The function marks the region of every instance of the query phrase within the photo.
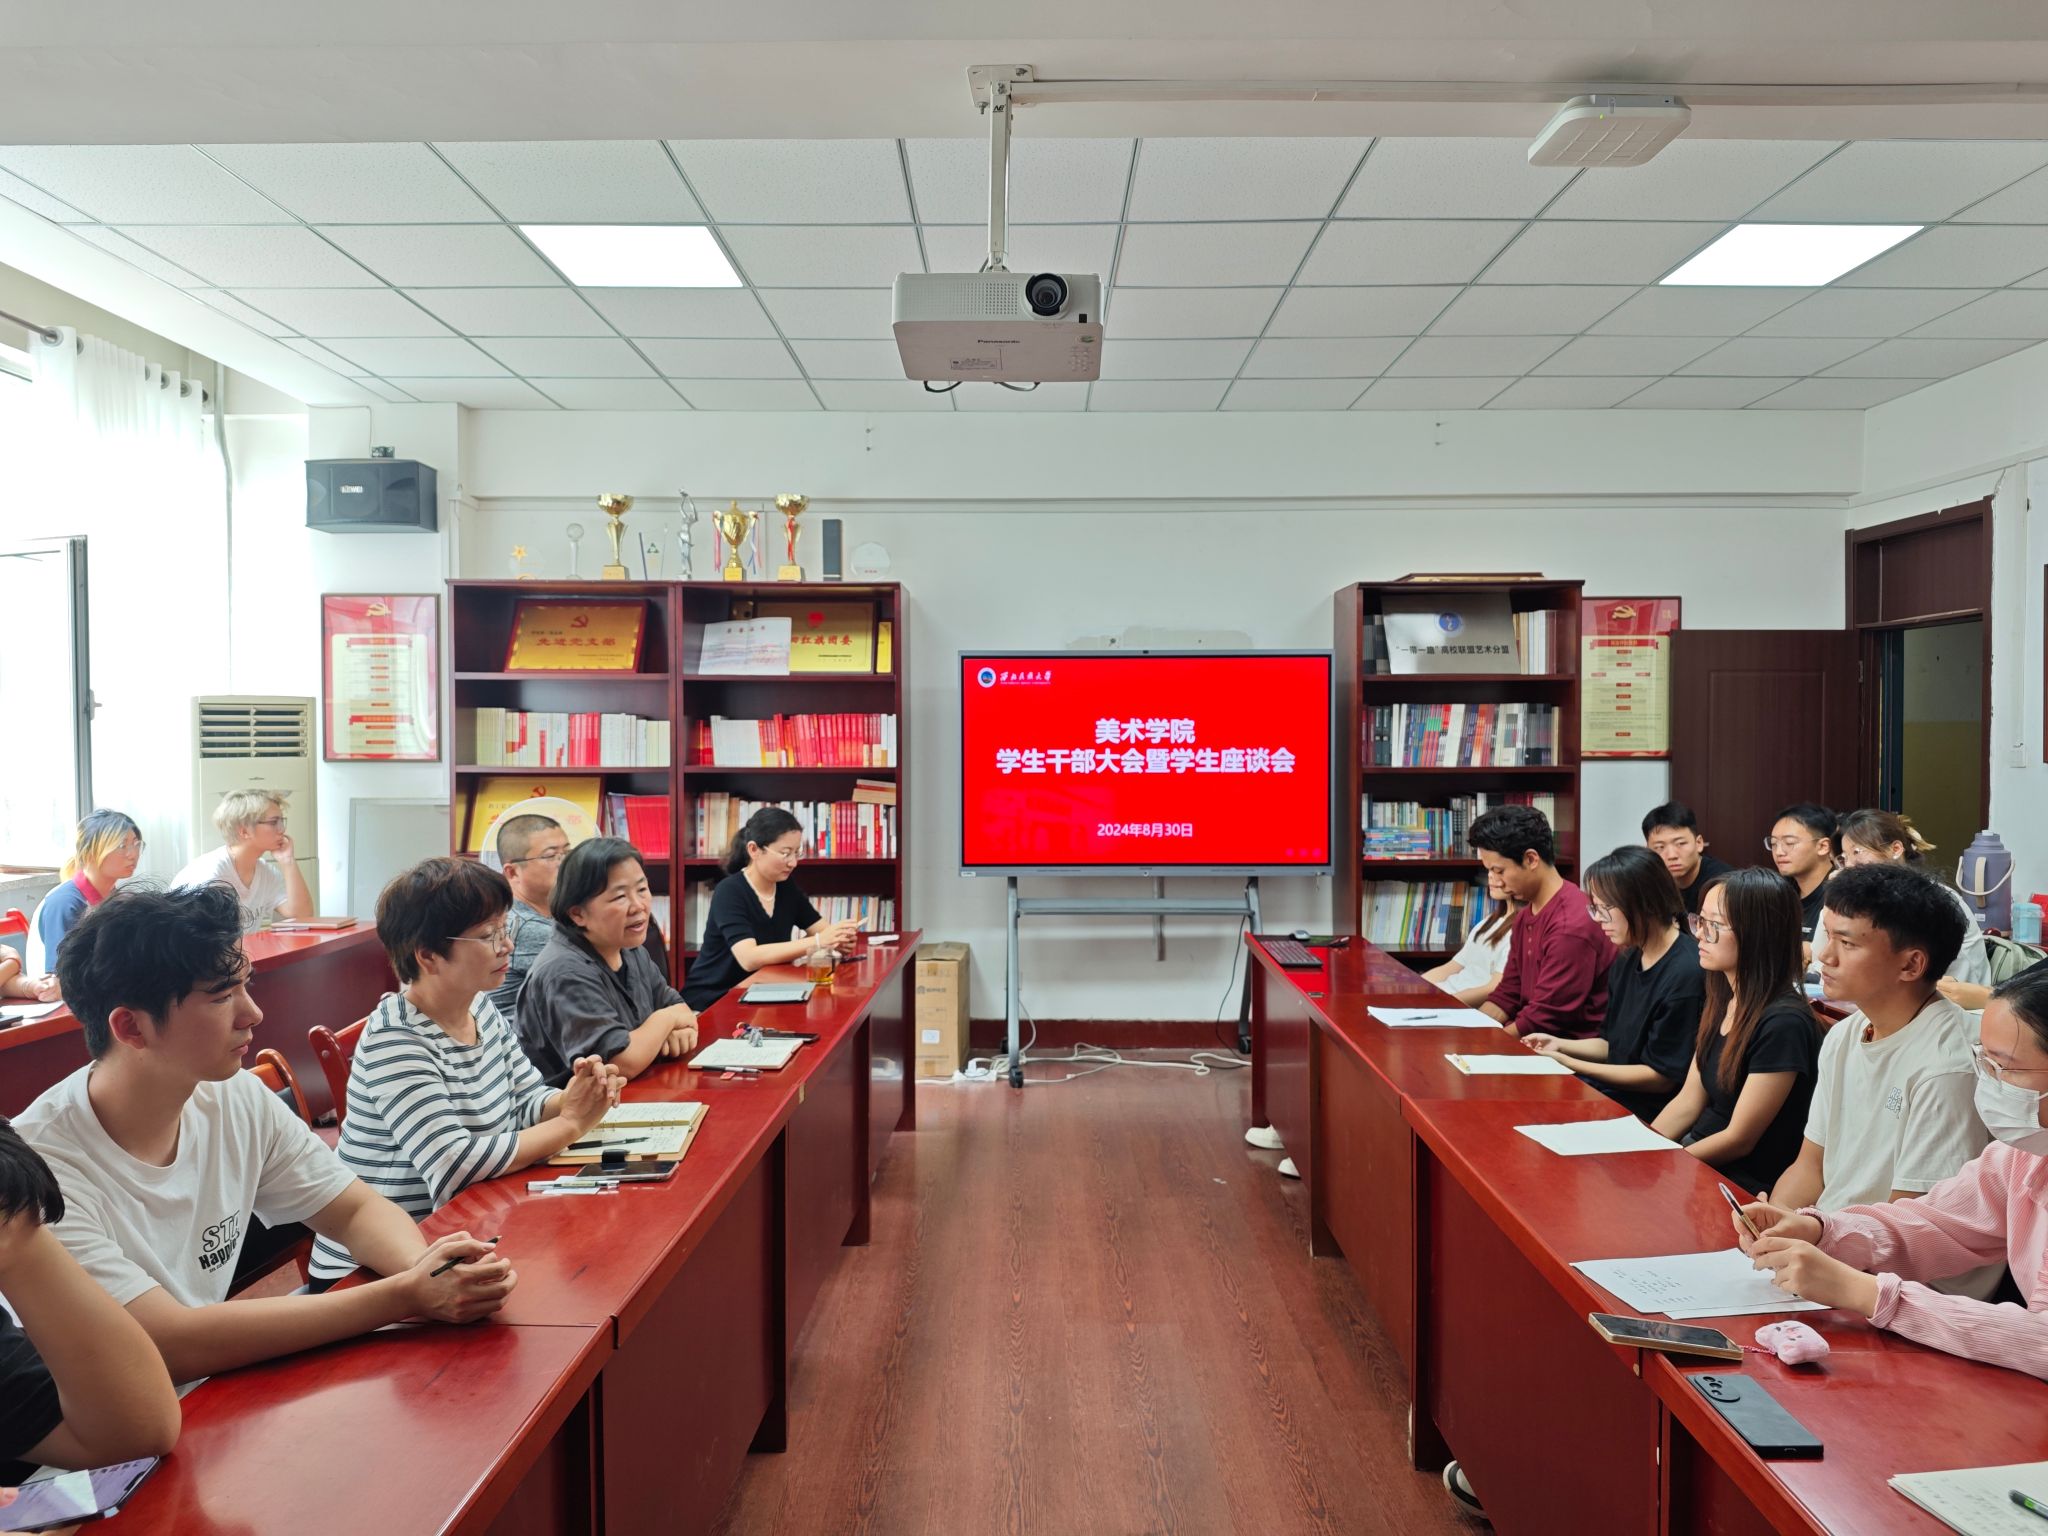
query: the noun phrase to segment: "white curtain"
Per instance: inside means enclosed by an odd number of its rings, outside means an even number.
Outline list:
[[[214,834],[192,818],[192,697],[225,690],[228,680],[229,589],[226,479],[202,385],[110,343],[62,328],[56,341],[31,341],[36,434],[20,531],[37,535],[84,534],[88,548],[91,687],[98,704],[92,734],[95,803],[124,811],[141,825],[147,847],[139,874],[160,879],[173,873]]]

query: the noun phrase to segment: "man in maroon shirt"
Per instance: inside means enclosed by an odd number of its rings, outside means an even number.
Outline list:
[[[1490,810],[1475,820],[1466,836],[1489,874],[1498,874],[1509,896],[1529,904],[1512,931],[1502,980],[1481,1010],[1516,1034],[1541,1033],[1557,1036],[1586,1037],[1600,1034],[1607,1006],[1607,979],[1616,951],[1591,915],[1586,895],[1555,868],[1555,838],[1546,817],[1530,806],[1511,805]]]

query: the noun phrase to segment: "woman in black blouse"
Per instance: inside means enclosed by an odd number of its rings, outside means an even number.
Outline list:
[[[689,967],[683,997],[695,1009],[707,1007],[752,972],[767,966],[798,963],[821,946],[842,954],[852,947],[859,924],[853,920],[826,922],[791,878],[801,857],[802,826],[789,811],[771,806],[756,810],[736,835],[725,861],[726,875],[713,892],[700,951]]]

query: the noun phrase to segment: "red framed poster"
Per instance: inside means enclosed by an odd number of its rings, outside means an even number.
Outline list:
[[[322,601],[324,760],[331,762],[374,761],[435,761],[439,759],[438,595],[323,594]]]
[[[1581,758],[1669,758],[1670,636],[1680,625],[1681,600],[1675,597],[1612,598],[1587,596],[1581,599]]]

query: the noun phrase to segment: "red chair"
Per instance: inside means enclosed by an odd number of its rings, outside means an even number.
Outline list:
[[[314,1026],[308,1030],[309,1041],[326,1078],[335,1107],[336,1125],[340,1124],[346,1115],[346,1091],[354,1050],[368,1021],[366,1017],[336,1032],[321,1026]]]
[[[255,1065],[251,1068],[265,1084],[291,1107],[294,1113],[330,1147],[337,1143],[338,1131],[335,1127],[317,1125],[308,1101],[286,1057],[274,1048],[265,1048],[257,1053]]]

